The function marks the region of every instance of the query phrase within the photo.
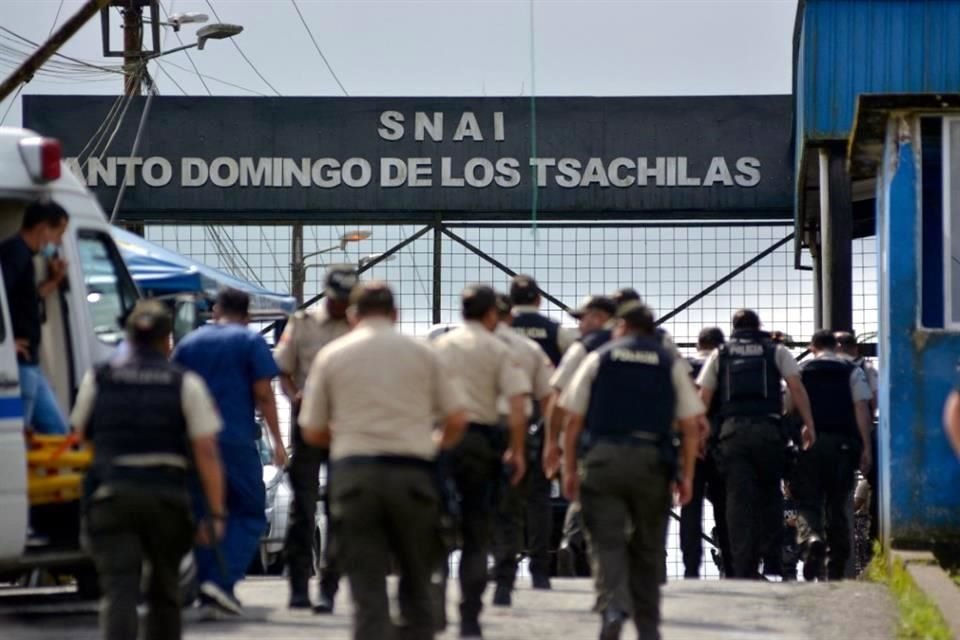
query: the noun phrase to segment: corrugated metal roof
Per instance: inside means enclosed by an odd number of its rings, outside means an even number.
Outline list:
[[[798,134],[802,140],[846,139],[852,129],[858,95],[865,93],[929,93],[960,91],[960,2],[953,0],[805,0],[801,8],[803,22],[799,29],[795,63]]]

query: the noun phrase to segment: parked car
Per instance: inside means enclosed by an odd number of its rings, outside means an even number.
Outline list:
[[[278,575],[284,572],[284,546],[293,495],[286,469],[276,467],[273,463],[273,450],[271,441],[265,430],[261,428],[262,434],[257,443],[258,450],[263,468],[263,481],[266,488],[265,513],[267,528],[260,542],[259,552],[250,569],[250,573]],[[326,542],[327,524],[322,503],[326,492],[326,469],[320,469],[320,499],[318,500],[314,540],[314,570],[318,570],[323,547]]]

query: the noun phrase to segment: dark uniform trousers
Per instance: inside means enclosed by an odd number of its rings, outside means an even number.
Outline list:
[[[584,526],[591,545],[595,579],[599,590],[599,610],[617,609],[633,617],[641,640],[657,637],[660,618],[660,577],[665,549],[665,539],[671,498],[668,475],[657,446],[645,445],[624,445],[599,442],[583,458],[580,469],[581,478],[580,497]]]
[[[293,591],[306,591],[313,566],[314,535],[316,526],[316,511],[319,498],[319,474],[321,465],[328,461],[328,451],[309,446],[304,441],[297,427],[293,432],[294,451],[289,468],[289,478],[293,495],[289,516],[288,528],[284,545]],[[330,515],[330,501],[328,496],[324,501],[327,520],[327,538],[320,580],[320,593],[332,600],[337,592],[340,574],[334,554],[333,537],[334,527]],[[328,468],[327,483],[329,488],[332,476]]]
[[[710,501],[713,507],[715,526],[714,542],[719,550],[724,576],[729,576],[732,570],[728,531],[725,518],[726,496],[722,478],[717,466],[716,455],[712,450],[704,460],[697,459],[695,471],[692,500],[680,511],[680,543],[686,577],[699,577],[703,555],[703,507],[705,498]]]
[[[192,546],[194,529],[186,490],[163,489],[131,486],[112,486],[108,490],[100,489],[106,496],[93,498],[88,504],[86,516],[91,552],[98,572],[101,589],[104,595],[101,613],[102,634],[106,640],[131,640],[137,638],[138,623],[137,610],[141,592],[141,572],[145,559],[150,567],[147,600],[150,604],[146,619],[145,637],[149,640],[178,640],[181,636],[181,601],[178,581],[180,561]]]
[[[816,536],[825,541],[829,547],[827,573],[829,579],[843,579],[846,563],[851,553],[850,542],[851,526],[848,509],[851,502],[856,472],[862,451],[862,444],[859,439],[831,433],[819,433],[814,446],[801,454],[791,488],[798,510],[798,541],[801,545],[807,542],[811,536]]]
[[[436,565],[440,546],[439,531],[440,501],[431,462],[424,460],[402,459],[389,460],[381,456],[377,459],[350,458],[334,463],[335,479],[331,487],[332,505],[331,516],[339,534],[338,553],[345,569],[354,603],[354,640],[386,640],[393,638],[420,640],[432,638],[434,633],[430,588],[431,574]],[[398,591],[401,626],[394,630],[390,617],[386,580],[392,559],[397,563],[400,577]]]
[[[535,576],[550,576],[550,557],[549,550],[552,526],[552,513],[550,501],[551,483],[546,477],[538,460],[528,460],[527,472],[522,482],[516,487],[510,486],[509,479],[503,478],[493,536],[493,550],[495,561],[495,578],[498,585],[513,586],[526,531],[526,546],[530,559],[530,573]]]
[[[781,482],[783,473],[785,447],[778,420],[767,417],[735,417],[724,420],[719,439],[719,462],[726,490],[726,519],[730,542],[732,578],[757,578],[761,560],[772,546],[777,545],[781,536],[783,516]]]
[[[488,579],[487,559],[491,549],[491,531],[503,469],[502,458],[505,447],[506,433],[499,427],[471,424],[463,439],[451,453],[451,471],[460,502],[461,533],[462,547],[459,572],[462,601],[460,607],[461,620],[477,620],[482,609],[482,598]]]

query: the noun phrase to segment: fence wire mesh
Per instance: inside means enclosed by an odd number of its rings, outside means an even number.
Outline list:
[[[704,222],[541,223],[534,232],[528,225],[501,223],[448,223],[434,228],[365,272],[363,278],[385,280],[393,286],[400,308],[401,330],[423,336],[433,324],[436,311],[442,324],[459,322],[459,292],[469,283],[484,282],[505,290],[510,278],[495,262],[516,272],[532,274],[545,291],[572,308],[587,294],[608,293],[622,286],[634,286],[660,316],[672,314],[664,325],[684,352],[692,355],[697,336],[703,326],[719,326],[727,331],[732,313],[743,306],[757,310],[769,330],[780,330],[802,343],[815,331],[812,272],[794,270],[793,242],[787,241],[792,229],[788,223]],[[147,225],[146,239],[276,292],[291,292],[291,225],[184,226]],[[371,237],[308,260],[304,299],[309,300],[321,292],[325,264],[359,264],[390,250],[422,229],[422,225],[364,225]],[[868,337],[877,331],[877,280],[875,239],[867,238],[854,241],[853,270],[853,300],[855,332]],[[345,226],[309,225],[304,227],[304,255],[338,245]],[[671,519],[667,553],[667,569],[670,579],[683,576],[677,523]],[[769,254],[677,313],[673,311],[764,252]],[[557,304],[545,302],[543,312],[571,327],[576,323]],[[706,544],[702,572],[708,577],[718,576]],[[710,535],[714,522],[710,503],[704,509],[704,532]],[[434,299],[434,273],[439,277],[439,297]],[[285,431],[289,428],[289,418],[283,417]]]

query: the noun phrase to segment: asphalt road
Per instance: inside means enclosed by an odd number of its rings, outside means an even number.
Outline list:
[[[729,581],[673,581],[664,589],[664,640],[711,640],[767,638],[782,640],[832,640],[836,638],[874,640],[894,639],[895,609],[884,586],[858,582],[822,584],[790,584]],[[287,588],[281,578],[248,579],[237,592],[249,611],[244,621],[217,622],[199,621],[195,612],[187,612],[186,639],[209,640],[348,640],[350,636],[349,594],[342,592],[338,599],[336,615],[328,616],[289,612],[285,607]],[[512,609],[486,608],[483,617],[485,637],[492,640],[550,639],[579,640],[597,637],[598,617],[589,611],[593,601],[592,583],[586,579],[555,580],[553,592],[531,591],[528,581],[521,578]],[[0,590],[0,637],[4,640],[98,640],[95,604],[78,602],[65,593],[23,594]],[[448,609],[451,621],[456,621],[456,603],[451,599]],[[458,635],[452,629],[437,638],[452,639]],[[632,630],[625,631],[624,638],[635,637]]]

